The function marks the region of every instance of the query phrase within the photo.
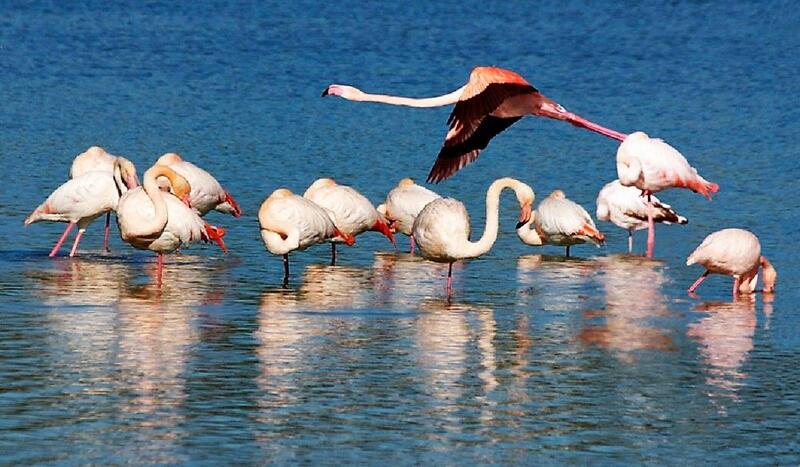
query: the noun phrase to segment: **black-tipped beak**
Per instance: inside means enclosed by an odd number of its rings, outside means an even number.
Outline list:
[[[329,92],[329,88],[331,87],[326,87],[323,91],[321,95],[323,97],[324,97],[330,94]]]
[[[528,222],[524,221],[521,221],[517,223],[515,229],[517,230],[524,226]]]

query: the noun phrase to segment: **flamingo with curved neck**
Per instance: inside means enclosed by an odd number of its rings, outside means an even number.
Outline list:
[[[623,142],[627,135],[602,126],[569,111],[541,93],[521,76],[513,71],[495,67],[477,67],[472,70],[467,84],[450,93],[436,97],[416,98],[366,93],[355,87],[337,84],[330,85],[323,91],[322,96],[335,95],[351,101],[380,103],[413,107],[434,107],[456,104],[448,120],[449,130],[437,158],[426,181],[437,183],[451,176],[466,165],[474,161],[492,138],[512,125],[524,116],[531,115],[565,121],[571,124]]]
[[[128,191],[119,201],[117,212],[118,225],[122,239],[138,249],[147,249],[157,253],[157,280],[160,285],[163,269],[163,254],[176,251],[182,245],[193,241],[204,240],[213,240],[226,252],[222,238],[224,230],[205,223],[194,210],[185,205],[180,199],[187,199],[191,189],[187,180],[169,167],[156,165],[145,171],[142,186]],[[164,177],[169,180],[173,194],[160,189],[157,181],[157,177]]]
[[[475,242],[469,240],[470,229],[469,216],[463,203],[452,198],[440,198],[432,201],[422,209],[413,224],[412,232],[423,257],[436,262],[449,263],[447,286],[448,299],[452,289],[452,265],[455,261],[478,257],[488,252],[496,241],[499,227],[499,200],[501,192],[507,188],[513,189],[520,205],[519,221],[524,223],[530,219],[532,206],[535,196],[530,186],[515,179],[506,177],[494,181],[487,190],[486,199],[486,218],[484,231],[480,239]]]

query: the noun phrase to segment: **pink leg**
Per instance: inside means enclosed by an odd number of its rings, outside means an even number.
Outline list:
[[[69,233],[76,224],[71,222],[67,226],[65,230],[60,238],[51,251],[48,257],[54,257],[61,246],[67,237]]]
[[[413,235],[411,235],[410,238],[410,253],[413,257],[415,246],[415,240]]]
[[[110,212],[108,212],[106,218],[105,228],[104,235],[104,248],[106,252],[110,252],[109,244],[110,232]]]
[[[164,257],[163,253],[157,253],[157,285],[160,287],[162,284],[162,275],[163,271]]]
[[[739,291],[740,282],[740,278],[736,277],[734,280],[733,289],[733,298],[734,302],[737,299]]]
[[[653,205],[652,205],[650,193],[648,191],[647,195],[648,207],[648,230],[647,247],[647,251],[646,255],[649,259],[653,257],[653,253],[655,241],[655,228],[653,214]]]
[[[708,275],[710,271],[705,271],[691,286],[688,290],[687,292],[691,295],[694,291],[700,284]]]
[[[79,229],[75,239],[69,257],[74,257],[77,251],[77,248],[79,243],[82,236],[85,231],[85,229]]]

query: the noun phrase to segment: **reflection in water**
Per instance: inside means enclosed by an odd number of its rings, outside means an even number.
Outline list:
[[[316,264],[312,264],[307,266],[303,274],[301,284],[297,290],[281,288],[264,290],[261,297],[261,310],[278,311],[311,310],[325,310],[346,308],[353,309],[366,307],[370,302],[370,295],[372,287],[370,271],[366,269],[346,266],[335,266]]]
[[[517,279],[520,286],[519,296],[521,304],[529,304],[531,295],[535,295],[543,308],[549,311],[571,311],[583,304],[586,298],[582,289],[588,284],[598,268],[595,259],[568,258],[561,256],[553,256],[536,254],[517,257]]]
[[[614,352],[615,356],[622,361],[631,362],[635,360],[635,352],[643,349],[667,351],[673,348],[672,339],[661,329],[644,325],[643,322],[654,316],[665,316],[668,312],[667,302],[661,291],[665,278],[659,262],[641,257],[633,256],[614,255],[606,257],[598,258],[596,263],[601,272],[598,279],[604,289],[606,305],[605,309],[585,313],[587,318],[598,316],[606,317],[603,325],[586,325],[577,336],[580,341],[586,344],[592,344]]]
[[[39,295],[42,302],[51,305],[110,305],[118,301],[123,290],[131,280],[133,276],[130,265],[116,258],[111,258],[86,256],[82,258],[75,258],[65,261],[54,261],[55,271],[50,270],[34,274],[33,280],[37,283],[30,288],[35,293]]]
[[[740,370],[753,346],[753,339],[757,323],[755,307],[756,296],[743,296],[733,302],[708,302],[697,305],[695,310],[707,313],[705,317],[689,326],[687,334],[700,344],[700,355],[706,365],[707,383],[722,390],[715,395],[738,400],[737,391],[743,384],[747,374]]]
[[[382,302],[407,307],[417,305],[420,300],[428,299],[441,296],[444,291],[448,265],[425,260],[417,255],[413,256],[408,254],[389,252],[379,252],[374,255],[373,270],[376,277],[377,291]],[[453,276],[454,286],[458,283],[460,275],[455,272],[464,267],[464,262],[456,262],[453,266]]]

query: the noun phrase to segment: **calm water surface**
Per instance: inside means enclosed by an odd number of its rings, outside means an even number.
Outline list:
[[[800,463],[800,323],[796,240],[800,223],[798,82],[800,16],[793,2],[647,4],[638,8],[613,4],[517,3],[448,2],[321,5],[301,2],[232,5],[204,0],[186,5],[155,1],[113,5],[101,2],[6,3],[0,16],[0,234],[0,463],[136,463],[299,462],[433,463],[498,462]],[[326,246],[293,255],[291,286],[281,289],[282,261],[268,254],[260,241],[255,213],[266,195],[281,185],[299,192],[322,174],[357,187],[376,203],[402,176],[424,179],[443,138],[448,109],[410,109],[319,98],[329,82],[353,83],[371,91],[434,96],[460,87],[473,65],[493,64],[516,69],[563,106],[620,131],[642,130],[668,140],[723,189],[711,203],[690,192],[667,192],[662,197],[690,219],[688,226],[659,226],[655,260],[623,255],[626,233],[606,223],[607,247],[575,247],[576,259],[564,259],[559,248],[530,249],[516,241],[513,196],[501,203],[501,236],[488,256],[457,266],[453,301],[444,301],[445,268],[396,251],[379,234],[366,234],[331,267]],[[246,213],[240,220],[212,213],[207,219],[228,229],[229,255],[200,244],[168,258],[163,287],[154,286],[154,255],[125,246],[114,231],[111,254],[103,254],[101,223],[89,227],[78,259],[46,257],[63,225],[21,226],[25,216],[65,179],[72,157],[94,143],[130,157],[142,171],[163,152],[176,151],[216,174],[241,203]],[[476,233],[482,232],[484,191],[495,177],[513,175],[533,185],[540,199],[557,187],[593,212],[596,192],[615,176],[615,142],[561,123],[526,118],[494,141],[478,161],[435,189],[467,203]],[[687,254],[712,230],[736,226],[754,230],[780,273],[777,294],[729,303],[730,279],[711,277],[694,300],[683,292],[702,270],[683,266]]]

